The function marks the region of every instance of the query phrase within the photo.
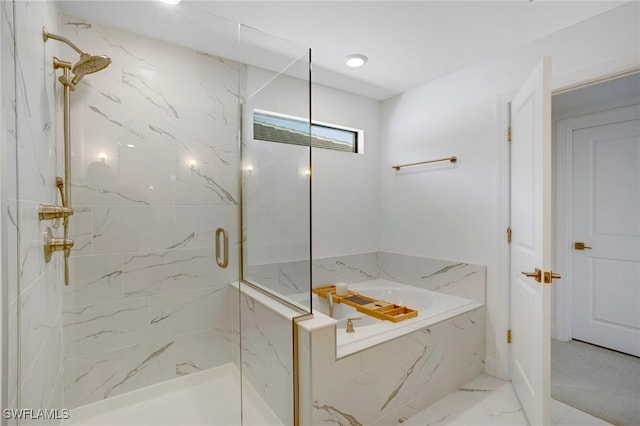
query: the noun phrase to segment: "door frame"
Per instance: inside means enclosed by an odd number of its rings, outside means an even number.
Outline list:
[[[572,339],[572,314],[573,310],[572,299],[573,282],[571,254],[573,216],[572,200],[573,140],[569,135],[573,130],[584,128],[588,124],[601,122],[611,123],[611,117],[638,112],[635,105],[587,114],[576,117],[558,120],[553,141],[556,158],[554,172],[555,206],[554,210],[556,215],[554,268],[564,271],[563,278],[563,285],[555,287],[555,334],[552,330],[552,337],[562,341],[568,341]]]
[[[514,89],[497,95],[497,135],[498,147],[497,151],[499,168],[497,179],[497,186],[499,201],[496,211],[497,223],[496,235],[498,235],[496,275],[497,284],[496,303],[496,318],[493,325],[493,335],[495,339],[495,352],[493,356],[493,361],[486,364],[485,371],[489,374],[504,380],[511,380],[511,374],[509,370],[510,348],[506,338],[510,325],[510,247],[507,241],[507,229],[510,225],[510,144],[508,140],[508,130],[510,123],[510,104],[518,90]],[[597,66],[581,70],[565,75],[556,77],[552,75],[552,96],[638,73],[640,72],[640,66],[627,64],[615,69],[603,70],[601,66]],[[566,270],[557,266],[557,253],[552,254],[552,267],[554,271],[563,274]],[[557,301],[552,296],[552,313],[557,311]],[[556,202],[555,198],[551,200],[554,210]],[[555,150],[555,140],[552,139],[552,146]],[[552,337],[554,332],[554,324],[552,323]],[[553,180],[557,178],[554,173]]]

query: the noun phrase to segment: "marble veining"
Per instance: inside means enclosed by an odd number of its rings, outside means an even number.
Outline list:
[[[141,373],[155,358],[159,356],[163,353],[170,347],[174,344],[174,342],[170,342],[148,355],[142,362],[126,373],[125,377],[116,383],[110,386],[105,390],[104,394],[104,398],[106,398],[117,388],[123,384],[137,374]]]
[[[336,419],[331,421],[341,425],[362,426],[362,423],[357,420],[353,415],[346,413],[332,406],[327,404],[321,405],[316,401],[314,401],[313,407],[317,410],[325,411],[327,414]],[[344,423],[340,420],[346,421],[348,423]]]

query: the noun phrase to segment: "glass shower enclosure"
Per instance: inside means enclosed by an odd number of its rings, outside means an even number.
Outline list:
[[[2,275],[3,407],[19,409],[54,409],[55,424],[84,424],[101,401],[115,404],[119,395],[134,395],[146,404],[145,393],[151,388],[160,396],[200,378],[211,387],[206,406],[193,408],[209,415],[211,424],[249,424],[267,412],[271,423],[296,424],[292,324],[269,312],[256,316],[259,297],[246,295],[250,288],[302,315],[310,311],[310,153],[309,138],[311,90],[309,49],[213,15],[198,3],[183,4],[176,12],[154,2],[121,2],[115,13],[111,2],[6,1],[1,4],[2,94],[2,193]],[[62,235],[60,221],[38,218],[40,205],[61,205],[56,178],[65,176],[62,142],[63,125],[62,90],[52,58],[75,62],[79,54],[62,43],[42,42],[42,26],[88,51],[110,56],[112,64],[100,73],[85,76],[70,95],[71,144],[70,196],[74,213],[69,220],[69,237],[75,242],[68,260],[69,286],[64,285],[65,264],[63,252],[54,252],[49,262],[43,255],[43,234],[48,227],[56,238]],[[292,118],[297,123],[296,144],[254,138],[254,112],[264,111]],[[248,348],[274,349],[283,372],[250,358]],[[157,32],[141,31],[138,20],[153,19]],[[276,399],[264,391],[279,386],[284,389]],[[30,424],[27,419],[11,418],[7,424]],[[159,405],[148,412],[177,408]]]

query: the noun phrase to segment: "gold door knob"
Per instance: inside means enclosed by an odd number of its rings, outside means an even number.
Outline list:
[[[560,279],[562,278],[560,274],[552,273],[554,272],[550,271],[548,272],[544,272],[544,283],[547,284],[551,284],[554,278],[555,279]]]
[[[574,245],[575,250],[579,250],[592,249],[592,247],[586,246],[584,242],[575,242]]]
[[[542,278],[542,272],[540,269],[536,268],[534,272],[522,272],[522,274],[528,277],[534,278],[536,281],[540,283]]]

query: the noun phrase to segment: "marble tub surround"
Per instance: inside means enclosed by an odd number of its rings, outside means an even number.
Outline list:
[[[314,259],[312,272],[314,287],[330,283],[340,282],[355,283],[381,278],[417,287],[470,299],[485,304],[486,267],[481,265],[384,252],[368,253],[340,256],[318,259]]]
[[[312,279],[313,287],[334,284],[338,282],[355,283],[382,278],[408,285],[471,299],[483,304],[485,303],[486,266],[385,252],[371,252],[315,259],[312,262]],[[256,265],[252,265],[248,278],[276,290],[283,295],[300,294],[300,289],[293,284],[303,282],[308,271],[308,262],[285,262]]]
[[[303,424],[385,425],[398,423],[398,419],[414,415],[483,372],[484,368],[486,310],[484,306],[471,311],[356,353],[336,360],[336,345],[335,328],[328,323],[318,325],[316,320],[301,322],[300,341],[308,344],[309,356],[300,355],[302,369],[310,370],[310,392],[300,396],[308,399],[300,402],[302,407],[309,406]]]
[[[63,290],[63,335],[65,407],[71,408],[227,363],[232,361],[231,305],[238,302],[229,292],[229,283],[237,279],[238,264],[237,183],[238,63],[157,41],[62,14],[61,34],[91,53],[108,55],[113,63],[103,71],[84,78],[71,96],[72,203],[76,211],[70,222],[70,236],[76,243],[70,259],[70,285]],[[214,235],[219,226],[230,232],[230,261],[227,270],[215,264]],[[63,58],[76,53],[65,51]]]
[[[418,310],[418,316],[397,322],[376,319],[358,311],[348,305],[339,305],[339,309],[334,309],[334,317],[340,322],[336,329],[336,357],[340,358],[408,334],[414,331],[427,328],[456,316],[472,311],[484,305],[473,300],[409,286],[383,279],[378,279],[350,285],[350,289],[362,295],[374,297],[377,289],[387,297],[386,302],[397,303]],[[314,313],[328,314],[328,304],[326,300],[314,295],[312,296]],[[354,323],[356,331],[352,333],[345,333],[345,321],[346,317],[359,317],[363,319]]]

